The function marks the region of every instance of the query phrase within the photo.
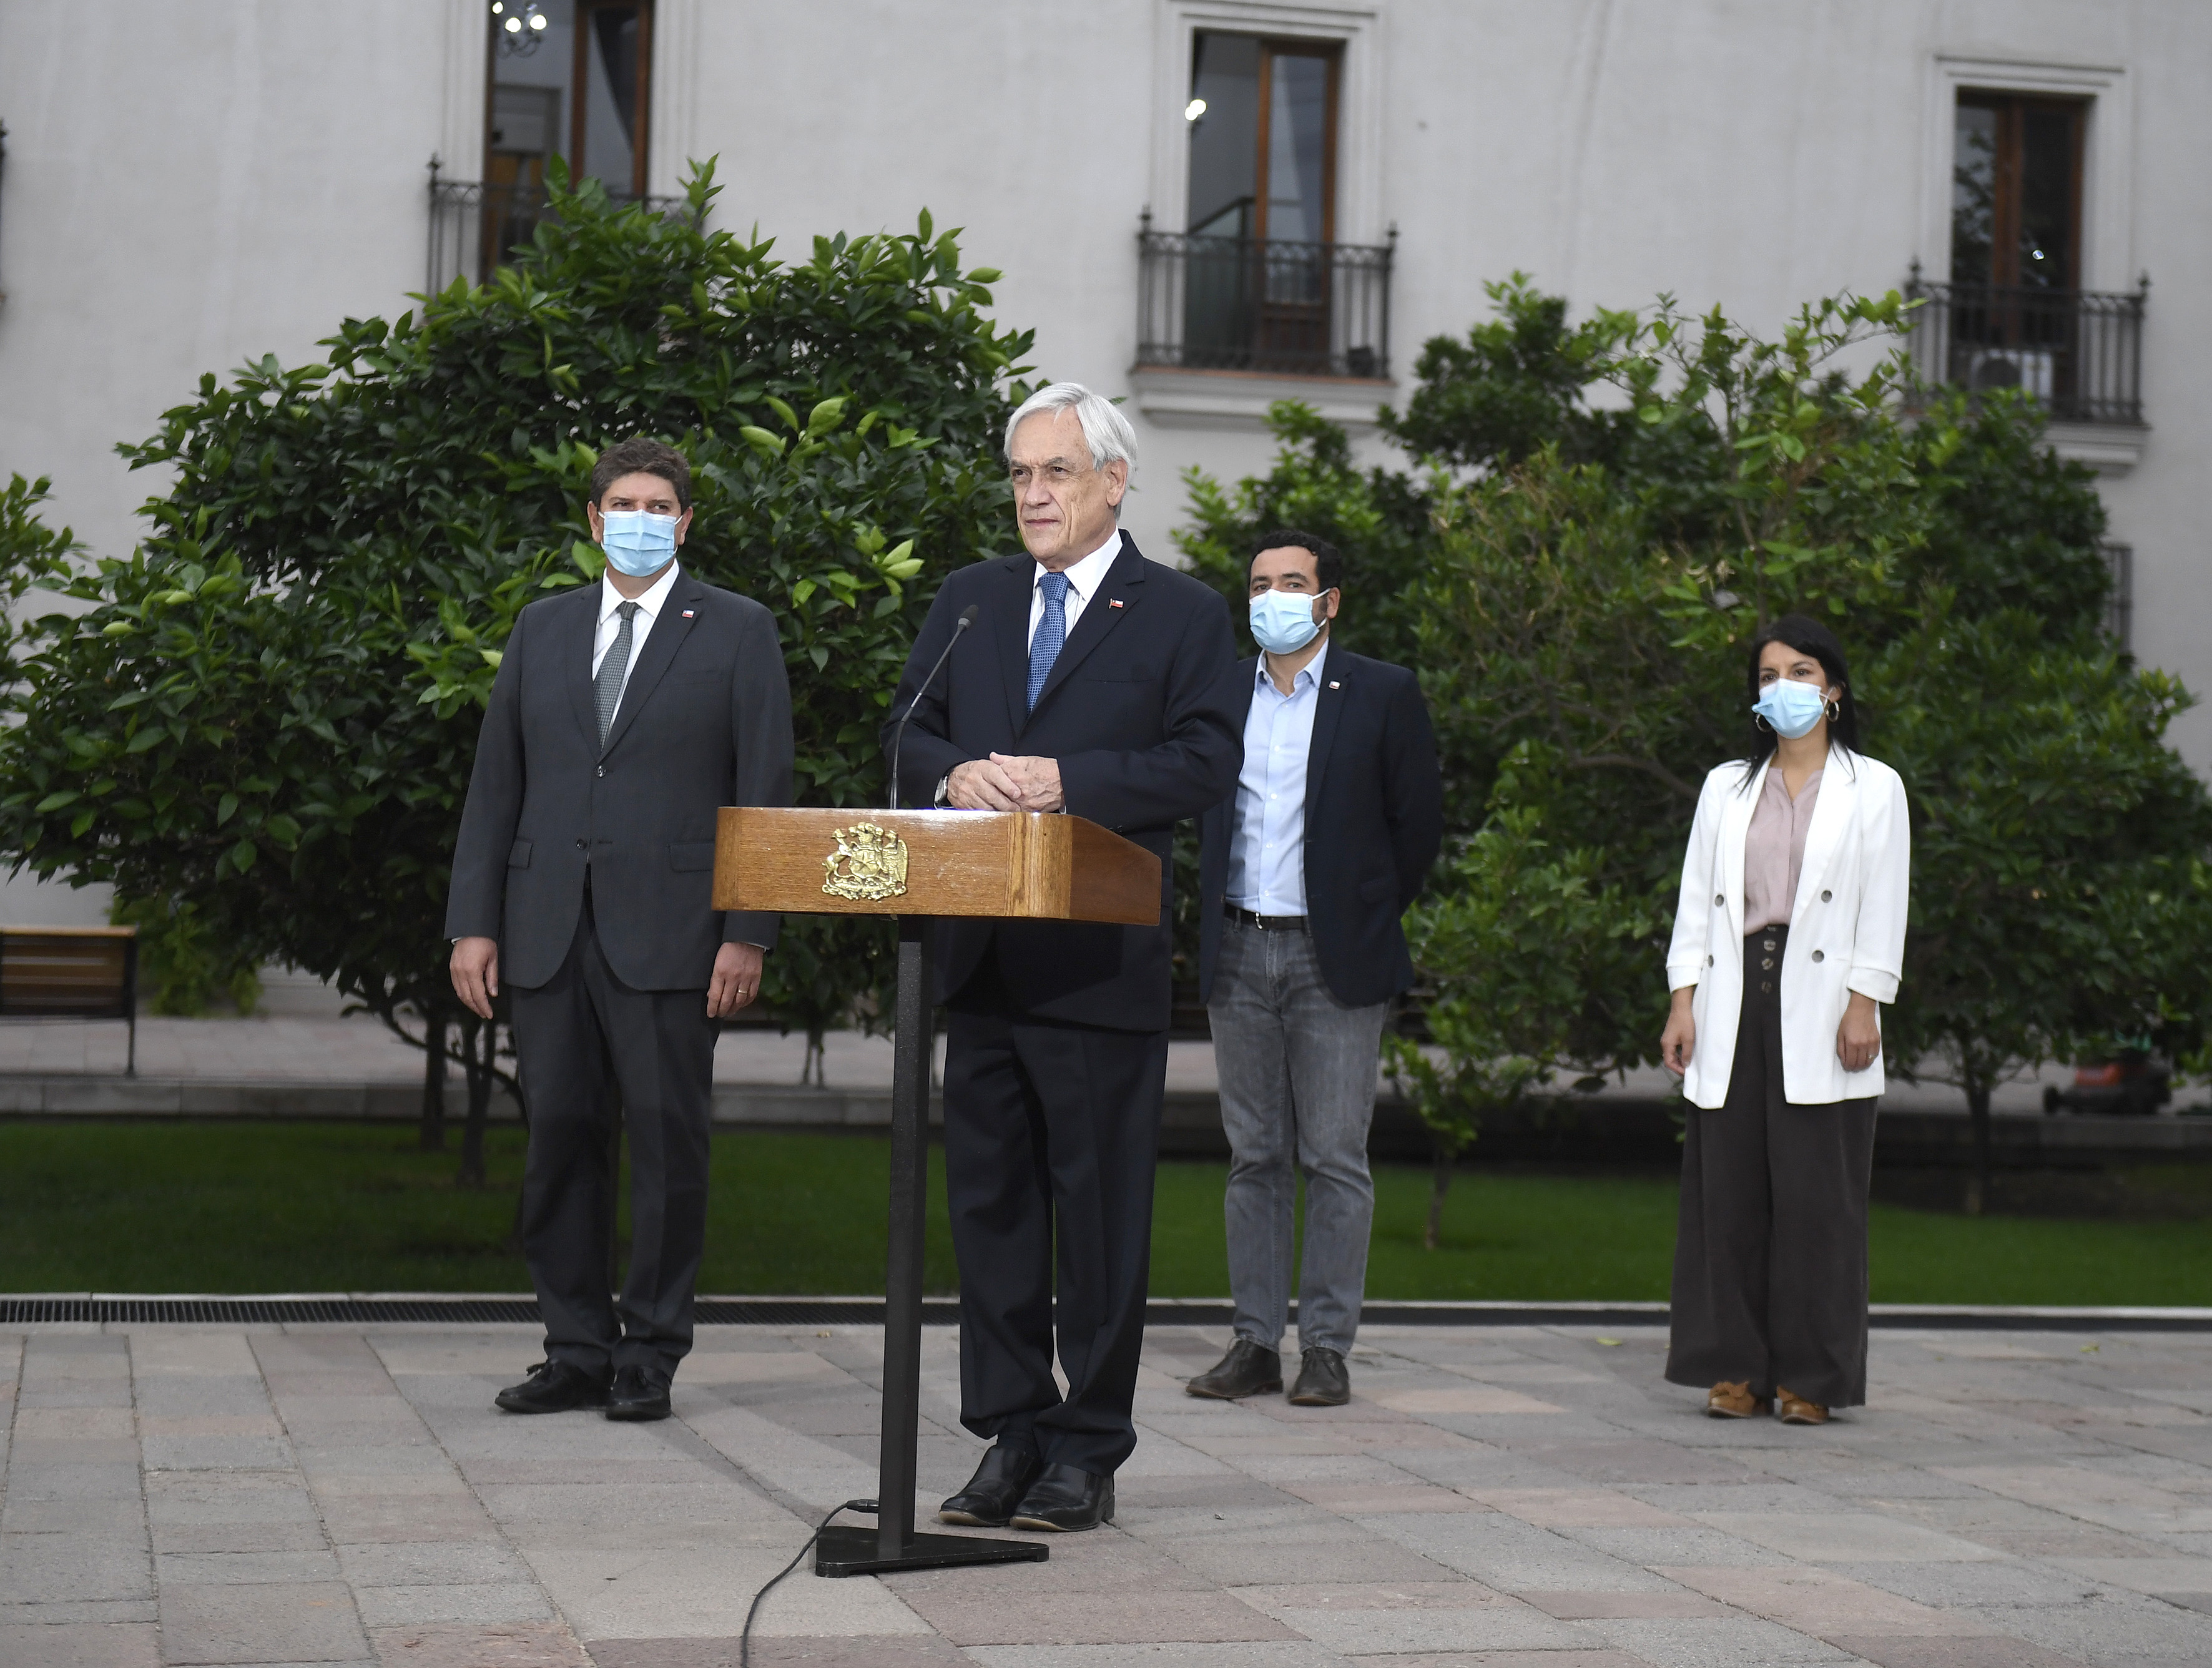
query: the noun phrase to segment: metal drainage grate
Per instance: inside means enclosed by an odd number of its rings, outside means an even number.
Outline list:
[[[535,1325],[541,1318],[533,1299],[469,1297],[67,1296],[0,1296],[0,1326],[40,1324],[363,1325]],[[1879,1330],[1965,1330],[2184,1332],[2212,1331],[2212,1310],[1939,1308],[1875,1308],[1870,1324]],[[1669,1319],[1664,1305],[1548,1305],[1538,1303],[1367,1303],[1362,1317],[1370,1326],[1601,1326],[1611,1329],[1662,1327]],[[879,1298],[708,1300],[698,1302],[695,1318],[701,1325],[821,1326],[884,1325],[885,1307]],[[1234,1313],[1227,1303],[1163,1301],[1147,1305],[1147,1327],[1217,1329],[1231,1325]],[[923,1325],[950,1327],[959,1321],[957,1301],[939,1299],[923,1304]]]

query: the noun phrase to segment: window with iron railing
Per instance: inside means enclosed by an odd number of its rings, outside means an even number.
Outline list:
[[[1337,127],[1342,58],[1340,44],[1200,31],[1195,34],[1184,125],[1189,143],[1186,230],[1154,232],[1148,211],[1139,237],[1140,295],[1137,359],[1140,366],[1370,379],[1387,375],[1390,247],[1346,245],[1336,241]]]
[[[652,0],[485,0],[488,41],[483,178],[480,180],[447,179],[433,161],[428,282],[434,292],[460,272],[481,282],[518,246],[528,243],[550,211],[547,171],[556,155],[567,159],[572,178],[597,179],[617,203],[643,201],[666,213],[684,209],[683,201],[647,196],[653,17]]]
[[[2081,287],[2084,167],[2087,130],[2095,106],[2087,99],[1967,88],[1958,93],[1954,117],[1948,282],[1925,282],[1916,262],[1907,294],[1919,302],[1912,346],[1923,379],[1978,391],[2015,387],[2034,397],[2057,421],[2141,425],[2141,340],[2148,279],[2134,294],[2092,292]]]

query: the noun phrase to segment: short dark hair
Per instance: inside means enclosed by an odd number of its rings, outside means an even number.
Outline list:
[[[1314,534],[1293,529],[1279,529],[1261,534],[1253,541],[1248,557],[1248,578],[1250,563],[1266,550],[1287,547],[1301,548],[1315,557],[1317,590],[1323,592],[1340,587],[1342,560],[1337,547]]]
[[[631,437],[605,449],[593,469],[591,479],[591,503],[599,506],[614,482],[632,473],[647,473],[665,480],[673,489],[681,510],[690,507],[690,469],[683,453],[661,441],[644,437]]]

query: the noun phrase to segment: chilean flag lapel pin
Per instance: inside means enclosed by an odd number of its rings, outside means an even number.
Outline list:
[[[687,620],[695,618],[695,610],[682,610],[681,617]]]
[[[1328,688],[1332,689],[1338,689],[1341,688],[1340,682],[1333,680],[1328,684]]]
[[[1124,602],[1121,599],[1109,599],[1108,606],[1111,609],[1121,609],[1124,607]]]

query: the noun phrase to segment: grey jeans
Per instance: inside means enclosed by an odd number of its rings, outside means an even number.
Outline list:
[[[1352,1007],[1336,1000],[1322,981],[1312,939],[1303,931],[1264,930],[1233,919],[1225,924],[1209,1004],[1224,1129],[1233,1151],[1224,1208],[1236,1336],[1278,1350],[1285,1330],[1292,1271],[1297,1172],[1307,1183],[1303,1262],[1298,1272],[1300,1345],[1350,1352],[1360,1313],[1373,1211],[1373,1187],[1365,1150],[1376,1093],[1380,1038],[1389,1004]]]

